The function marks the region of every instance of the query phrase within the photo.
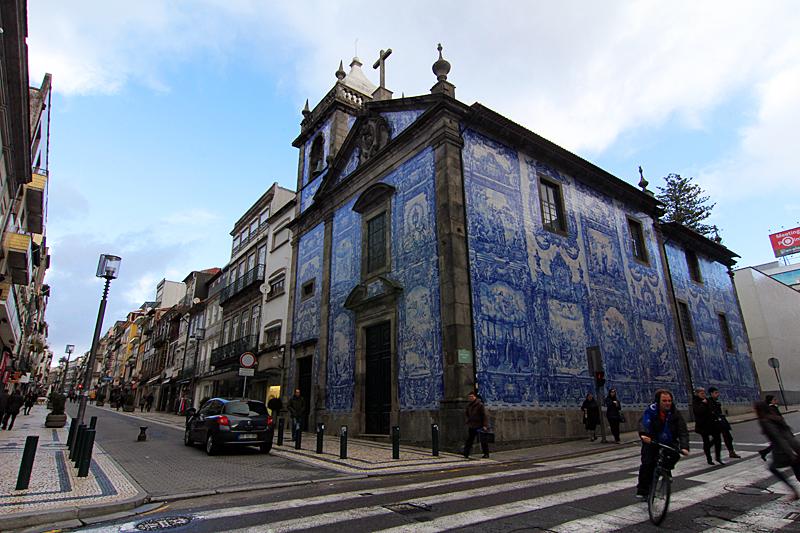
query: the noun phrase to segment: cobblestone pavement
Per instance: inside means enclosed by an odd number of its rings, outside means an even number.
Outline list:
[[[2,529],[36,523],[36,515],[46,520],[47,515],[64,511],[56,519],[77,518],[79,508],[106,507],[130,500],[132,507],[137,499],[143,501],[146,494],[118,467],[101,446],[95,445],[89,475],[84,478],[77,478],[77,471],[67,457],[70,451],[66,449],[67,428],[52,429],[43,427],[47,411],[45,407],[36,405],[28,416],[19,414],[12,431],[0,431],[0,523],[5,524]],[[39,437],[29,488],[25,490],[14,490],[25,443],[27,436]]]
[[[271,454],[262,454],[255,448],[241,448],[225,450],[221,455],[209,456],[199,447],[186,447],[183,443],[182,418],[173,416],[174,423],[169,426],[166,422],[156,423],[156,414],[146,421],[127,413],[89,406],[87,410],[87,416],[98,416],[97,440],[103,447],[125,470],[137,482],[154,498],[174,497],[243,488],[267,487],[282,484],[323,479],[342,475],[330,470],[314,467]],[[148,426],[146,442],[136,442],[140,426]],[[76,406],[68,405],[71,413],[76,410]],[[165,415],[159,413],[163,420]]]

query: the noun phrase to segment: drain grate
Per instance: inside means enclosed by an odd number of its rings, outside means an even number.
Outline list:
[[[386,505],[383,507],[396,513],[406,515],[415,514],[421,512],[430,512],[432,508],[428,505],[419,503],[403,502],[395,504]]]
[[[784,518],[784,520],[799,521],[800,521],[800,512],[795,511],[788,513]]]
[[[753,486],[747,486],[727,485],[723,488],[728,492],[732,492],[737,494],[748,495],[758,495],[771,494],[770,490]]]
[[[134,526],[137,531],[156,531],[173,529],[187,525],[191,522],[192,518],[187,516],[171,516],[173,517],[168,517],[146,520],[138,523]]]

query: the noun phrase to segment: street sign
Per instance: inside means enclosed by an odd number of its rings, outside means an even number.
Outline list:
[[[239,376],[243,376],[247,377],[247,376],[251,377],[254,376],[255,370],[254,368],[240,368],[239,371]]]
[[[772,357],[768,359],[768,364],[770,367],[775,369],[780,368],[780,363],[778,359],[774,357]]]
[[[257,363],[257,360],[255,356],[252,352],[244,352],[240,357],[240,366],[244,368],[250,369],[255,367]]]
[[[105,376],[101,379],[104,381],[109,382],[113,381],[113,377],[107,376]]]

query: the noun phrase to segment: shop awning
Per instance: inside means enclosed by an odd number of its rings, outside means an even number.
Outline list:
[[[157,376],[151,379],[145,384],[150,385],[160,380],[161,379],[160,376]]]

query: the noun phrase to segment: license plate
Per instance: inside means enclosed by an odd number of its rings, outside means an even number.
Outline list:
[[[241,434],[238,436],[239,440],[256,440],[258,437],[258,435],[253,433],[244,433],[246,434]]]

